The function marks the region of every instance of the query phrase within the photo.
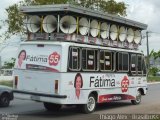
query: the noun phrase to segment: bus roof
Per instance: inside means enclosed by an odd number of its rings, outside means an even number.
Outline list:
[[[42,45],[40,44],[49,45],[56,45],[63,46],[68,48],[70,46],[80,47],[87,48],[103,49],[116,51],[129,52],[143,54],[141,53],[143,52],[139,51],[132,50],[119,48],[109,47],[94,45],[87,44],[77,43],[71,42],[57,41],[44,41],[46,42],[42,41],[24,41],[26,42],[22,42],[21,45],[23,45],[27,44],[31,45],[35,44],[35,45],[39,44]]]
[[[109,21],[114,23],[118,23],[126,25],[135,27],[139,29],[143,30],[147,29],[147,25],[142,23],[131,20],[121,17],[102,12],[103,11],[98,11],[86,8],[73,5],[69,4],[57,4],[55,5],[46,5],[30,6],[25,6],[21,7],[20,11],[23,13],[28,14],[34,15],[34,14],[38,15],[36,14],[49,14],[53,13],[53,12],[58,14],[61,13],[69,13],[70,15],[87,16],[91,17],[92,18],[96,18]]]

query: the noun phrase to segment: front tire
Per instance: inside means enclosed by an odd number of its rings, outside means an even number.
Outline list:
[[[62,106],[58,104],[50,103],[48,103],[44,102],[44,108],[45,106],[46,110],[51,111],[59,111],[60,110]]]
[[[137,93],[136,98],[135,100],[131,100],[131,102],[133,105],[137,105],[141,103],[141,96],[142,96],[140,91],[138,89]]]
[[[94,95],[92,94],[90,94],[88,98],[87,104],[85,104],[81,106],[82,108],[82,112],[87,114],[90,113],[94,112],[96,107],[96,100]]]
[[[0,106],[3,107],[8,107],[10,103],[9,95],[7,94],[2,94],[2,96],[0,98]]]

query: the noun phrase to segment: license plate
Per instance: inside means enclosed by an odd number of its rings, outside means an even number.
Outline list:
[[[31,100],[41,101],[40,100],[40,96],[32,95],[31,96]]]

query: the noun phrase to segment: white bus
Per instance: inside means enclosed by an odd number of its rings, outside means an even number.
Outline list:
[[[44,103],[44,107],[48,110],[56,110],[60,109],[62,105],[76,105],[85,113],[90,113],[94,111],[96,107],[96,103],[102,103],[123,100],[131,100],[132,104],[139,104],[141,101],[141,96],[146,94],[147,90],[146,69],[143,54],[137,50],[141,40],[141,30],[147,29],[147,25],[129,20],[119,17],[92,10],[70,5],[49,5],[45,6],[30,6],[22,8],[21,11],[27,15],[28,15],[27,21],[28,39],[21,44],[17,56],[14,72],[15,80],[14,79],[15,97],[25,99],[27,99]]]
[[[131,50],[119,49],[117,48],[101,47],[93,45],[89,45],[69,42],[47,41],[40,42],[38,41],[29,41],[21,44],[17,58],[17,63],[15,67],[14,74],[16,75],[15,88],[16,96],[20,98],[43,102],[46,109],[50,110],[55,109],[59,109],[62,104],[76,104],[80,105],[83,110],[87,113],[95,111],[96,103],[101,103],[120,100],[131,100],[132,104],[139,104],[141,101],[141,95],[145,95],[147,91],[146,68],[145,69],[144,57],[142,53]],[[20,58],[23,60],[21,65],[17,65]]]

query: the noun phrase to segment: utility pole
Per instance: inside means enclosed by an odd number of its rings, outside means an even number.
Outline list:
[[[146,34],[147,46],[147,68],[149,71],[150,65],[149,52],[149,47],[148,34],[149,32],[147,30]]]

